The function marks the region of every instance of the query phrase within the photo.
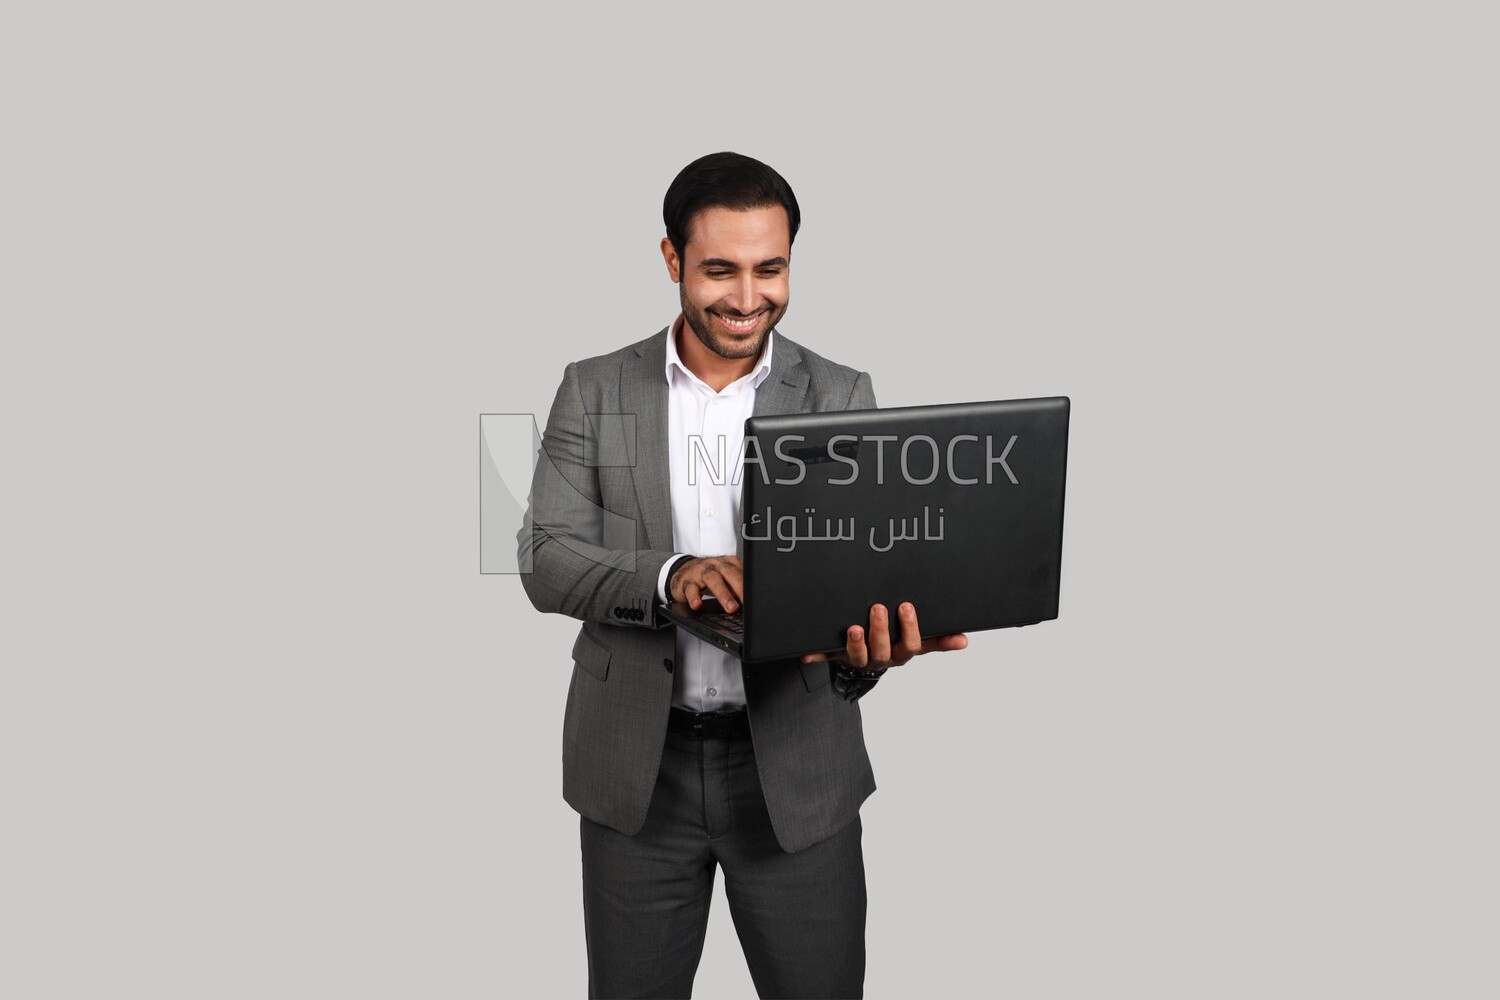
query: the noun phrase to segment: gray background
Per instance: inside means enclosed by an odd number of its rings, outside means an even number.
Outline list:
[[[1074,400],[1062,619],[1031,630],[974,635],[971,650],[906,666],[870,697],[865,716],[880,789],[864,811],[870,894],[868,996],[1493,997],[1497,976],[1495,652],[1479,625],[1494,612],[1494,411],[1489,399],[1497,255],[1494,33],[1475,4],[1064,4],[975,15],[941,4],[841,16],[792,5],[505,12],[497,5],[8,5],[0,31],[3,167],[4,689],[1,702],[0,992],[17,997],[581,996],[585,978],[575,815],[560,801],[559,742],[572,622],[534,613],[515,579],[477,574],[477,413],[545,411],[566,363],[651,334],[677,302],[656,250],[665,184],[693,156],[728,147],[768,160],[791,180],[805,209],[785,330],[819,352],[869,371],[883,405],[1066,393]],[[700,996],[753,996],[721,899],[699,977]]]

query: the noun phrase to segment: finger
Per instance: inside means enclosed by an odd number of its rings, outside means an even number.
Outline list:
[[[829,654],[823,653],[811,653],[802,656],[801,661],[806,664],[821,662],[827,662],[830,658]]]
[[[689,581],[684,581],[683,586],[684,598],[694,611],[700,610],[702,606],[701,591],[696,583]]]
[[[716,568],[727,586],[732,590],[736,599],[742,602],[744,591],[743,566],[738,558],[726,557],[716,563]]]
[[[865,641],[864,630],[857,626],[851,626],[848,631],[845,650],[846,662],[852,667],[859,669],[865,668],[869,661],[869,654]]]
[[[729,586],[722,575],[712,568],[705,576],[705,582],[721,606],[726,612],[733,613],[738,609],[739,603],[737,595]]]
[[[891,648],[887,608],[883,605],[877,604],[871,607],[868,644],[869,663],[876,666],[883,666],[891,662]]]
[[[922,640],[916,610],[913,604],[906,602],[900,605],[899,611],[901,623],[901,631],[897,656],[902,657],[903,662],[922,652]]]
[[[922,652],[958,651],[967,648],[968,642],[966,634],[959,633],[930,638],[922,642]]]

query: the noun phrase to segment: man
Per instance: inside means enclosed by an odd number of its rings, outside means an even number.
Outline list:
[[[790,186],[769,166],[738,154],[719,152],[686,166],[666,192],[661,250],[670,278],[679,285],[681,313],[664,331],[611,354],[568,365],[551,411],[533,481],[529,523],[520,536],[524,587],[536,608],[582,619],[564,722],[564,797],[580,814],[590,996],[689,996],[701,952],[716,866],[724,867],[728,904],[760,996],[862,996],[866,904],[858,808],[874,787],[856,702],[886,669],[927,651],[964,648],[963,635],[921,641],[914,608],[871,610],[869,622],[850,626],[844,654],[749,665],[669,625],[656,610],[668,598],[700,608],[706,594],[734,612],[743,598],[738,477],[708,466],[705,454],[739,455],[746,417],[763,414],[874,407],[869,376],[820,357],[775,332],[787,308],[791,249],[801,215]]]

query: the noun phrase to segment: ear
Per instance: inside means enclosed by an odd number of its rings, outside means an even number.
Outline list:
[[[663,237],[661,244],[661,250],[671,280],[675,283],[681,283],[682,264],[669,238]]]

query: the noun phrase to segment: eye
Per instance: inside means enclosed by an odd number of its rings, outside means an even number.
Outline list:
[[[774,278],[780,276],[781,272],[780,269],[764,269],[758,272],[760,277],[767,278]]]
[[[714,269],[706,272],[707,276],[711,278],[726,278],[732,276],[732,272],[722,269]]]

